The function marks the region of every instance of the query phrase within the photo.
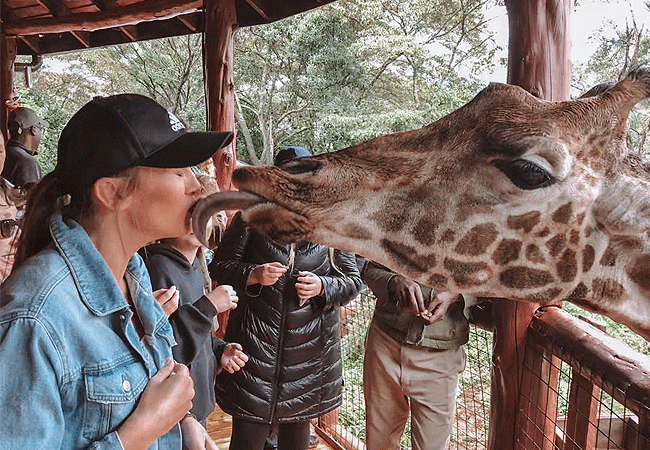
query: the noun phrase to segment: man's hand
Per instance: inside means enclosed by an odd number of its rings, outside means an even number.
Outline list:
[[[295,285],[299,301],[299,306],[303,306],[310,298],[320,295],[323,291],[323,285],[319,276],[307,271],[299,271],[296,284]]]
[[[169,288],[156,290],[153,293],[154,298],[156,301],[162,308],[166,316],[168,317],[178,308],[179,302],[179,293],[175,285]]]
[[[400,275],[395,275],[390,280],[388,284],[388,291],[390,296],[395,299],[398,306],[409,306],[414,315],[420,315],[426,312],[427,310],[425,306],[420,286],[415,282]]]
[[[222,369],[231,374],[241,369],[249,359],[247,355],[243,351],[241,345],[237,343],[229,343],[225,347],[220,360]]]
[[[217,311],[219,313],[231,310],[236,308],[239,300],[235,290],[231,285],[219,285],[213,290],[205,294]]]
[[[181,422],[181,426],[183,441],[183,450],[219,450],[218,446],[213,441],[203,426],[194,417],[187,415]]]
[[[431,324],[443,318],[450,306],[462,299],[461,294],[449,292],[438,292],[424,313],[420,315],[424,320]]]
[[[270,286],[276,283],[279,278],[288,270],[288,267],[279,262],[272,262],[259,265],[252,271],[247,281],[247,285],[259,284],[265,286]]]

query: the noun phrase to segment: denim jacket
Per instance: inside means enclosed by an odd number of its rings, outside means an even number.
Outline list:
[[[172,330],[163,312],[152,296],[149,278],[141,258],[136,253],[129,263],[125,277],[146,335],[141,341],[131,320],[133,314],[108,267],[82,227],[75,222],[55,214],[50,221],[50,230],[54,243],[25,262],[0,288],[0,408],[3,412],[0,422],[0,448],[13,450],[96,449],[122,449],[116,430],[133,411],[147,383],[172,355],[171,348],[175,343]],[[151,448],[155,450],[181,450],[180,428],[177,424],[171,431],[156,441]]]

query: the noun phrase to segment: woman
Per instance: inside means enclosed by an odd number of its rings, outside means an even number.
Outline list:
[[[150,282],[141,258],[135,252],[150,241],[188,233],[190,212],[201,189],[189,166],[200,163],[232,140],[232,133],[188,133],[180,121],[153,100],[137,95],[124,94],[92,100],[71,118],[60,136],[56,170],[41,181],[30,194],[13,272],[3,285],[0,299],[0,403],[5,413],[0,424],[0,443],[8,449],[180,449],[181,441],[179,424],[191,407],[194,393],[188,368],[172,361],[173,333],[167,319],[151,294]]]
[[[0,176],[0,283],[2,283],[9,275],[13,266],[15,254],[16,242],[20,232],[18,219],[19,209],[24,206],[24,191],[15,188]]]
[[[278,449],[307,450],[310,437],[309,419],[318,417],[338,407],[342,400],[342,377],[340,355],[339,307],[357,295],[361,282],[354,255],[346,252],[330,253],[329,248],[307,242],[298,243],[283,247],[276,246],[254,230],[244,226],[241,215],[237,213],[216,251],[210,269],[211,277],[220,283],[230,283],[237,291],[240,301],[237,309],[231,311],[225,337],[226,342],[239,342],[250,359],[241,370],[234,374],[221,373],[217,385],[217,401],[222,409],[234,417],[230,450],[262,450],[272,427],[278,424]],[[276,164],[310,154],[305,148],[290,147],[281,150],[276,157]]]

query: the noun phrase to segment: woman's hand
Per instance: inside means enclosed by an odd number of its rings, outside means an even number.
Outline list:
[[[214,442],[209,435],[204,427],[193,416],[187,415],[181,422],[181,427],[183,439],[183,450],[220,450]]]
[[[229,373],[233,373],[240,370],[245,364],[248,360],[248,356],[244,353],[242,348],[240,344],[236,343],[229,343],[225,347],[220,360],[221,365],[222,369],[227,371]]]
[[[299,271],[297,281],[295,285],[299,301],[299,306],[303,306],[309,299],[323,293],[323,285],[319,276],[307,271]]]
[[[220,285],[210,292],[205,294],[217,311],[219,313],[231,310],[236,308],[239,299],[233,287],[229,285]]]
[[[171,430],[185,415],[191,408],[194,395],[193,382],[189,374],[189,369],[185,366],[168,359],[165,365],[150,379],[141,396],[135,409],[117,431],[124,450],[146,450],[159,438]]]
[[[178,308],[179,302],[179,292],[175,286],[171,286],[170,288],[162,289],[157,290],[153,292],[153,296],[156,301],[162,308],[166,316],[168,317]]]
[[[272,262],[259,265],[252,271],[247,281],[247,285],[259,284],[265,286],[270,286],[276,283],[279,278],[287,271],[288,267],[279,262]]]

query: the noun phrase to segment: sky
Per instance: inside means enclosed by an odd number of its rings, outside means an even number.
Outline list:
[[[626,20],[630,20],[633,13],[638,27],[643,26],[643,30],[650,31],[650,10],[645,4],[645,0],[579,0],[578,6],[574,8],[571,18],[572,62],[577,63],[582,63],[596,50],[596,44],[593,39],[594,33],[609,19],[620,27],[625,27]],[[508,26],[505,6],[493,6],[486,11],[486,17],[490,19],[491,28],[496,34],[497,44],[504,49],[496,58],[507,58],[508,34]],[[506,68],[500,68],[493,73],[483,75],[484,81],[493,81],[506,82]]]

